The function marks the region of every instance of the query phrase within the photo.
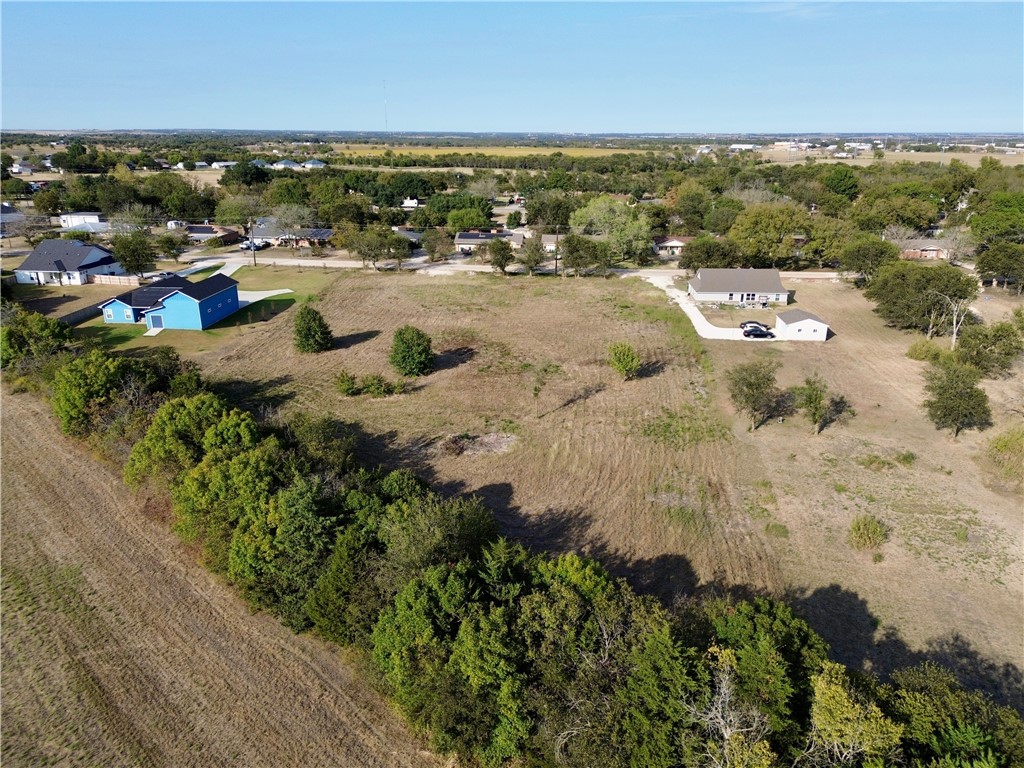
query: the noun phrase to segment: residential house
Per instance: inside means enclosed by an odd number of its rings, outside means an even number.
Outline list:
[[[684,248],[696,238],[690,236],[660,236],[654,238],[654,249],[659,257],[676,257],[680,256]]]
[[[801,309],[792,309],[776,314],[775,334],[777,338],[786,340],[805,341],[826,341],[829,333],[829,325],[816,315]]]
[[[941,240],[923,239],[917,239],[906,242],[900,255],[904,259],[927,260],[949,260],[949,250],[946,242]]]
[[[723,269],[701,268],[689,282],[688,293],[696,302],[710,302],[736,304],[760,304],[765,307],[770,303],[788,303],[789,293],[782,285],[779,271],[775,269]]]
[[[193,284],[177,275],[146,287],[122,294],[101,305],[105,323],[145,322],[148,329],[170,329],[203,330],[228,317],[239,309],[237,281],[225,275],[217,274]]]
[[[217,238],[225,245],[227,245],[238,242],[242,239],[238,232],[234,230],[216,225],[202,224],[204,225],[190,225],[186,224],[184,228],[190,242],[198,244]]]
[[[213,169],[227,169],[233,167],[238,164],[237,161],[215,161],[209,166]]]
[[[420,204],[417,198],[405,198],[402,203],[400,207],[404,210],[414,210],[418,208]]]
[[[298,163],[289,159],[285,159],[276,162],[269,167],[276,170],[295,170],[303,167]]]
[[[125,275],[125,270],[109,250],[94,244],[86,244],[76,240],[49,239],[41,242],[15,271],[16,281],[22,284],[51,285],[83,285],[89,283],[89,275]]]
[[[12,164],[9,169],[10,173],[24,175],[32,175],[36,170],[35,166],[24,162],[19,161]]]
[[[261,217],[256,221],[250,234],[250,241],[258,243],[269,243],[275,246],[322,246],[326,245],[335,232],[331,228],[297,228],[287,229],[280,227],[274,217]]]
[[[316,159],[311,159],[301,164],[303,168],[313,170],[322,169],[328,166],[326,163],[320,160]]]
[[[514,250],[520,249],[524,241],[524,235],[520,232],[504,232],[457,232],[454,242],[456,249],[463,253],[472,253],[484,243],[497,239],[506,239]]]
[[[162,280],[123,293],[109,300],[100,306],[105,323],[136,323],[143,320],[143,313],[157,305],[159,301],[175,290],[193,285],[185,278],[177,275],[173,275]]]
[[[412,247],[417,248],[419,247],[422,236],[422,231],[411,229],[405,227],[393,226],[392,231],[410,241]]]
[[[266,168],[271,167],[269,163],[261,159],[255,159],[251,161],[250,160],[250,164],[255,167],[262,168]]]
[[[545,253],[554,253],[557,251],[559,242],[561,241],[561,237],[557,234],[541,234],[541,240]]]

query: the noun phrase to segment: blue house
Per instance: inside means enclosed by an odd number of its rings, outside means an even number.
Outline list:
[[[174,276],[145,287],[120,295],[101,305],[105,323],[127,323],[144,321],[149,329],[161,328],[203,330],[232,314],[239,309],[237,281],[225,275],[214,275],[197,283],[192,283],[178,276]]]

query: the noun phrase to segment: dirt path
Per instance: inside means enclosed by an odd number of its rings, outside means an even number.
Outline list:
[[[268,616],[251,614],[235,594],[198,565],[163,523],[146,516],[114,471],[98,463],[80,445],[60,436],[45,404],[28,395],[4,395],[2,406],[3,765],[12,767],[44,764],[126,766],[432,766],[442,761],[427,752],[380,699],[319,640],[294,635]]]

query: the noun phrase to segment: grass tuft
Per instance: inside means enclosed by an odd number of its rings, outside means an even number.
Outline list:
[[[849,543],[854,549],[863,550],[878,548],[888,540],[889,532],[888,526],[874,515],[864,514],[855,518],[851,524],[848,537]]]

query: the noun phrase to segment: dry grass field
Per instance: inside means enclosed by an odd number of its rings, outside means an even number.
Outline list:
[[[664,318],[666,297],[639,281],[358,274],[343,274],[318,304],[338,338],[335,350],[310,358],[293,351],[287,315],[201,357],[207,374],[231,380],[258,378],[261,390],[285,409],[308,408],[360,424],[371,459],[411,466],[447,490],[481,494],[496,511],[506,532],[540,549],[589,551],[644,588],[666,597],[696,588],[764,591],[789,595],[847,663],[881,671],[928,656],[951,662],[975,682],[1012,699],[1021,664],[1022,614],[1021,497],[996,482],[977,462],[989,437],[1011,422],[1008,406],[1022,395],[1020,376],[987,383],[998,428],[953,439],[934,429],[921,410],[923,365],[904,356],[913,337],[884,327],[859,292],[842,283],[795,283],[797,305],[830,320],[837,335],[825,345],[706,342],[714,368],[710,382]],[[857,416],[814,437],[798,417],[748,433],[744,418],[732,418],[722,371],[761,353],[781,360],[780,384],[796,384],[815,370],[851,400]],[[391,376],[386,360],[393,329],[409,321],[433,336],[441,367],[405,395],[378,400],[340,397],[332,383],[338,371]],[[852,549],[845,540],[852,517],[868,510],[892,527],[879,562]],[[603,362],[610,341],[633,342],[652,364],[640,381],[619,382]],[[441,446],[445,438],[462,435],[470,450],[455,456]]]
[[[815,158],[816,162],[829,162],[844,163],[855,166],[867,166],[877,163],[895,163],[899,162],[948,164],[953,158],[971,167],[979,167],[982,159],[988,157],[996,160],[1005,166],[1014,166],[1024,164],[1024,150],[1019,150],[1012,155],[1001,152],[895,152],[891,150],[886,151],[883,159],[877,161],[869,151],[855,158],[838,159],[815,151],[803,152],[767,147],[758,151],[763,158],[781,164],[803,164],[808,156]]]
[[[151,500],[134,497],[122,484],[119,473],[93,460],[80,444],[61,436],[47,406],[32,395],[5,395],[2,409],[3,463],[2,571],[3,765],[13,768],[41,766],[387,766],[434,766],[442,763],[413,738],[383,700],[325,644],[307,636],[297,636],[267,615],[253,615],[231,589],[204,570],[168,529],[166,513]]]

